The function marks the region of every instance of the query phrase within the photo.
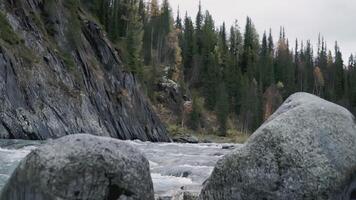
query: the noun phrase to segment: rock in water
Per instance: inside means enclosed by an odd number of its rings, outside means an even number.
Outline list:
[[[340,199],[354,199],[356,195],[356,126],[354,116],[344,108],[306,93],[297,93],[288,98],[284,103],[251,137],[243,147],[238,149],[218,162],[211,176],[206,182],[200,195],[199,200],[280,200],[291,199],[295,200]]]
[[[75,200],[79,199],[86,200],[153,200],[154,196],[152,180],[150,175],[149,162],[141,153],[129,145],[121,141],[114,139],[88,135],[80,134],[76,135],[68,136],[50,142],[40,147],[32,152],[23,160],[15,171],[7,184],[4,188],[1,195],[0,200]]]

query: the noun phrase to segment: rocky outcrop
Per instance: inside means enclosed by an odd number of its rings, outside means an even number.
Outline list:
[[[338,199],[354,199],[356,195],[356,129],[355,118],[348,110],[309,94],[303,93],[297,93],[288,98],[284,103],[251,137],[243,147],[238,149],[218,162],[211,176],[206,182],[199,198],[201,200],[248,200],[265,199],[271,200],[300,199],[308,200],[325,199],[333,200]]]
[[[71,200],[77,199],[96,200],[154,200],[153,186],[149,168],[149,162],[141,153],[126,143],[115,139],[81,134],[66,136],[48,143],[31,152],[19,165],[2,191],[0,198],[2,200],[52,200],[56,199]]]
[[[87,13],[84,8],[73,3],[78,1],[12,0],[0,1],[0,15],[11,27],[6,35],[13,35],[17,40],[0,38],[0,138],[40,139],[55,138],[76,133],[94,133],[101,136],[108,136],[123,139],[135,139],[155,141],[169,141],[166,130],[152,109],[149,102],[140,91],[139,83],[131,73],[126,72],[119,56],[108,40],[100,27]]]

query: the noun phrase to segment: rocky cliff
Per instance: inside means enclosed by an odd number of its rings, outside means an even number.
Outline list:
[[[155,141],[169,141],[165,128],[154,113],[149,103],[140,90],[138,82],[132,74],[125,71],[118,53],[109,41],[101,27],[80,2],[76,0],[1,0],[0,6],[0,138],[42,139],[59,137],[70,134],[81,133],[89,133],[123,139],[137,139]]]

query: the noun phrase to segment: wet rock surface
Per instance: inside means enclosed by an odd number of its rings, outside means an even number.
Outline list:
[[[153,111],[148,100],[141,91],[139,83],[133,75],[125,71],[119,55],[111,45],[102,29],[88,17],[84,10],[80,9],[73,11],[66,6],[66,1],[21,0],[17,1],[0,1],[0,10],[4,15],[21,42],[11,45],[0,39],[0,138],[21,139],[28,139],[35,140],[39,139],[56,138],[66,135],[78,133],[94,133],[101,136],[108,136],[121,139],[138,139],[146,141],[170,141],[165,128]],[[50,13],[46,8],[54,1],[55,7]],[[73,20],[79,24],[73,25]]]
[[[172,138],[173,141],[179,143],[199,143],[199,139],[193,135],[180,135],[182,136],[177,136]]]
[[[115,200],[119,199],[132,200],[154,200],[153,184],[150,173],[149,163],[143,154],[125,142],[114,139],[89,135],[79,134],[77,135],[67,136],[47,143],[32,151],[19,165],[3,189],[0,198],[2,200],[33,200],[78,199],[97,200],[102,199]]]
[[[263,199],[270,200],[299,199],[333,199],[354,199],[356,192],[355,176],[356,172],[356,130],[355,117],[346,109],[312,95],[304,93],[297,93],[288,98],[283,104],[250,138],[247,143],[222,159],[217,164],[212,174],[205,184],[199,198],[201,200],[250,200]]]

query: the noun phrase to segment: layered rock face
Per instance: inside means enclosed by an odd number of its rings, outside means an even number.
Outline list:
[[[149,162],[141,153],[129,145],[119,140],[103,137],[81,134],[78,135],[66,136],[48,143],[31,152],[20,164],[13,174],[9,181],[2,191],[0,198],[2,200],[74,200],[78,199],[95,200],[154,200],[153,186],[149,168]]]
[[[356,199],[356,129],[355,118],[348,110],[309,94],[303,93],[297,93],[288,98],[284,103],[252,136],[243,147],[219,161],[210,177],[205,184],[199,198],[201,200],[256,200],[260,199],[271,200],[299,199],[308,200],[327,199],[331,200],[340,199]]]
[[[101,136],[108,136],[123,139],[135,139],[155,141],[169,141],[166,130],[152,109],[148,101],[142,93],[137,80],[132,74],[124,71],[123,65],[117,51],[113,48],[100,27],[85,10],[83,6],[75,5],[81,1],[65,0],[5,0],[0,2],[0,18],[10,26],[7,34],[0,34],[0,136],[2,138],[40,139],[55,138],[74,133],[94,133]],[[7,36],[12,38],[1,38]]]

